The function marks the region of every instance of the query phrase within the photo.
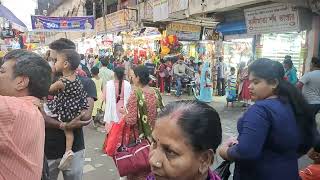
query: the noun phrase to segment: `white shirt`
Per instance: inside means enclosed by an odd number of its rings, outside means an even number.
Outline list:
[[[304,75],[299,81],[303,83],[304,85],[302,89],[302,93],[310,105],[311,104],[320,104],[320,70],[314,70],[316,71],[309,72]]]

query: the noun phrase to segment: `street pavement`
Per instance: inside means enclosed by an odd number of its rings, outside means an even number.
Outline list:
[[[101,149],[104,141],[105,135],[103,128],[96,129],[92,125],[88,125],[88,126],[84,128],[85,142],[86,150],[84,172],[83,180],[119,180],[119,176],[115,167],[112,159],[104,154]],[[234,108],[226,108],[226,102],[224,97],[214,97],[214,102],[210,104],[215,108],[220,115],[222,125],[223,135],[223,140],[224,140],[230,137],[237,137],[237,121],[241,116],[246,109],[241,107],[241,104],[236,104]],[[165,105],[166,104],[173,101],[189,99],[194,99],[190,96],[183,96],[179,98],[172,96],[165,96],[163,97]],[[309,158],[303,157],[299,162],[300,169],[311,163],[310,162]],[[212,168],[216,168],[223,160],[218,155]],[[58,180],[63,180],[61,173]],[[232,164],[231,171],[232,172],[234,168]],[[233,179],[231,175],[230,180]]]

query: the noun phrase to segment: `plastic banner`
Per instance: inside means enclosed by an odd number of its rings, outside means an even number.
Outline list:
[[[46,32],[53,32],[57,31],[64,32],[68,32],[72,31],[83,32],[93,31],[94,29],[94,18],[93,16],[75,17],[58,17],[38,16],[31,16],[32,26],[33,31]]]

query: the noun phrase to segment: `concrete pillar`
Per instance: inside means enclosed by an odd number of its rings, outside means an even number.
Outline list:
[[[319,46],[320,38],[319,40],[320,30],[320,16],[313,16],[312,25],[312,29],[308,31],[307,32],[307,41],[308,51],[306,60],[304,64],[304,72],[306,72],[310,71],[310,69],[311,61],[312,57],[318,57],[319,55]]]
[[[96,4],[95,0],[93,2],[93,16],[95,20],[96,18]]]
[[[118,4],[117,7],[119,11],[121,7],[121,0],[118,0]]]

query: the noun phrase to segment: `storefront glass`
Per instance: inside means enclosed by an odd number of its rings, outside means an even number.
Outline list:
[[[261,39],[262,49],[261,56],[267,58],[281,62],[283,61],[286,55],[290,55],[292,58],[293,63],[299,73],[300,76],[302,74],[303,68],[304,58],[305,60],[307,50],[305,45],[306,39],[306,32],[304,31],[302,32],[296,32],[281,34],[268,34],[262,35]]]
[[[234,67],[236,67],[242,62],[246,63],[250,61],[251,58],[252,60],[253,55],[252,46],[253,38],[245,38],[243,39],[236,39],[225,41],[224,41],[223,45],[224,57],[225,63],[229,64],[229,66]]]

